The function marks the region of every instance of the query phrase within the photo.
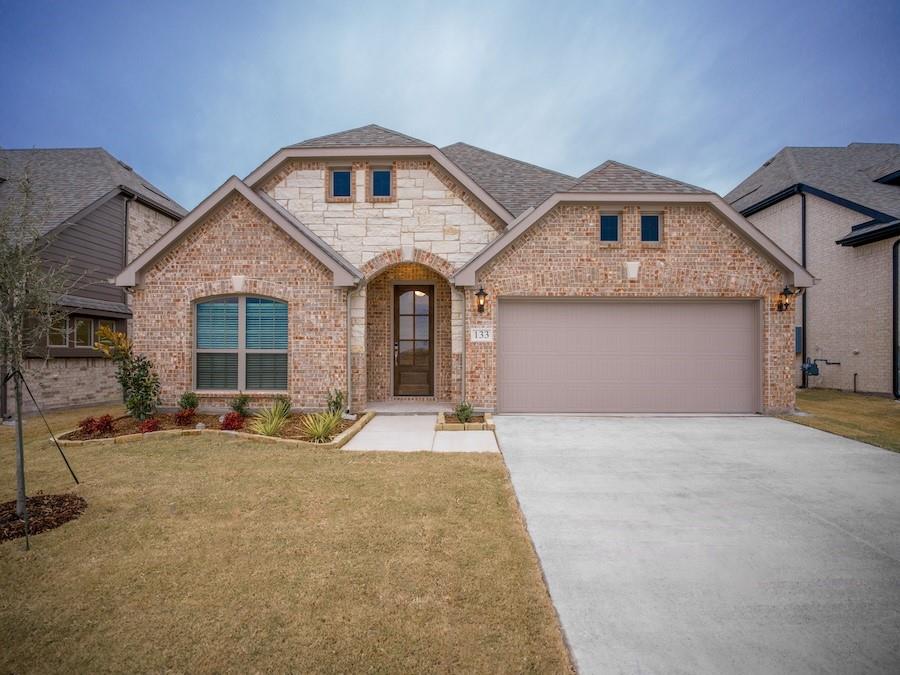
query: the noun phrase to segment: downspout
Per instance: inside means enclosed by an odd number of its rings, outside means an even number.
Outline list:
[[[899,238],[893,245],[892,254],[892,270],[893,274],[892,285],[892,308],[893,324],[892,328],[893,344],[892,356],[893,374],[893,394],[895,398],[900,398],[900,326],[897,325],[900,321],[900,288],[900,243]]]
[[[801,189],[800,193],[801,203],[801,263],[805,270],[807,264],[807,218],[806,195]],[[807,358],[807,318],[808,290],[802,297],[801,310],[801,362],[806,364]],[[803,369],[802,374],[802,388],[808,388],[808,375]]]
[[[6,382],[7,368],[5,360],[0,366],[0,422],[6,420],[8,415],[7,410],[8,405],[7,398],[7,384]]]

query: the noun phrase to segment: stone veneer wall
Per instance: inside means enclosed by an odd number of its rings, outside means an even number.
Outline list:
[[[26,359],[24,372],[27,383],[42,409],[46,410],[58,408],[116,403],[122,402],[121,389],[115,378],[116,369],[111,361],[101,358],[58,358],[54,359]],[[13,385],[9,383],[7,387],[7,398],[9,414],[14,414],[15,406],[15,397]],[[36,410],[27,392],[23,390],[23,409],[28,413]]]
[[[369,401],[387,400],[393,396],[392,368],[393,354],[393,281],[420,281],[434,284],[435,291],[433,308],[435,364],[434,371],[434,394],[437,399],[446,400],[458,398],[458,391],[454,392],[451,371],[451,289],[446,279],[433,270],[418,263],[400,263],[387,269],[369,282],[366,291],[366,326],[367,396]]]
[[[439,166],[428,160],[398,160],[393,163],[396,176],[396,200],[387,202],[368,200],[366,183],[369,165],[362,162],[353,163],[354,202],[336,203],[326,201],[327,166],[324,162],[292,160],[266,181],[262,188],[351,263],[360,267],[382,253],[402,247],[414,248],[434,254],[457,268],[469,260],[503,230],[503,224],[460,186]]]
[[[494,326],[495,342],[472,344],[466,334],[466,395],[473,404],[488,409],[496,408],[496,311],[498,300],[508,296],[605,297],[674,297],[765,298],[762,325],[762,401],[767,412],[793,409],[793,312],[776,312],[777,295],[786,283],[781,272],[704,205],[670,206],[663,210],[663,244],[642,244],[640,240],[640,208],[628,205],[621,214],[621,242],[612,245],[599,242],[599,218],[601,207],[586,205],[559,205],[516,240],[482,271],[478,278],[489,295],[485,313],[477,314],[472,288],[466,291],[465,305],[470,328],[482,325]],[[639,279],[632,282],[625,278],[624,261],[641,260]]]
[[[129,263],[155,242],[176,224],[175,220],[135,200],[130,200],[128,204],[127,241],[127,262]]]
[[[161,378],[163,405],[174,405],[181,393],[193,389],[193,302],[210,296],[235,295],[232,275],[245,275],[244,294],[268,296],[288,302],[289,317],[289,394],[295,407],[314,409],[324,408],[327,391],[332,388],[346,389],[346,290],[332,287],[332,273],[241,196],[234,195],[219,207],[146,272],[143,282],[135,291],[133,301],[134,329],[132,335],[137,352],[150,356]],[[205,406],[222,407],[235,392],[198,392]],[[274,393],[246,392],[260,402],[270,401]]]

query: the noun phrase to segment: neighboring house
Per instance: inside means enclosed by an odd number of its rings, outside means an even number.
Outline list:
[[[372,125],[285,146],[242,180],[233,176],[117,276],[116,284],[132,290],[135,348],[151,358],[161,376],[163,404],[172,406],[183,391],[196,390],[206,406],[222,406],[240,389],[261,403],[286,394],[298,408],[321,408],[330,388],[347,390],[353,411],[396,398],[470,402],[487,410],[557,412],[662,411],[666,412],[775,411],[793,407],[793,315],[784,309],[783,288],[809,286],[813,280],[798,264],[712,192],[615,162],[605,162],[578,179],[460,143],[444,148]]]
[[[127,166],[101,148],[45,149],[0,150],[0,209],[9,208],[12,201],[20,198],[21,178],[28,173],[38,235],[46,238],[45,260],[52,265],[65,265],[69,282],[75,285],[60,303],[69,312],[66,324],[47,337],[47,353],[36,354],[26,363],[26,379],[40,406],[48,408],[121,401],[121,391],[114,377],[115,367],[92,349],[96,330],[104,323],[125,331],[131,314],[124,291],[110,282],[125,265],[166,232],[183,216],[186,210]],[[10,388],[0,388],[0,405],[3,416],[10,414],[13,400]],[[26,409],[34,409],[27,394],[24,401]]]
[[[797,384],[900,396],[900,372],[898,368],[898,239],[900,228],[900,144],[853,143],[845,147],[785,147],[727,195],[726,200],[795,259],[799,260],[818,281],[800,301],[797,312],[795,377]],[[804,376],[800,366],[805,360],[815,360],[819,375]]]

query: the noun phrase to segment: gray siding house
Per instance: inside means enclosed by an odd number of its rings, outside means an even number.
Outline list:
[[[809,270],[818,280],[798,303],[796,333],[796,383],[802,386],[821,387],[900,396],[900,333],[898,311],[898,248],[900,240],[900,144],[853,143],[845,147],[785,147],[730,192],[725,200]],[[813,361],[818,374],[805,374],[800,364]]]
[[[9,208],[21,195],[21,180],[27,175],[34,204],[36,235],[46,239],[44,257],[48,265],[63,265],[73,285],[70,293],[60,298],[60,303],[68,312],[67,324],[48,336],[46,348],[28,360],[25,376],[41,407],[51,408],[109,402],[121,399],[112,366],[92,349],[96,330],[105,323],[127,331],[131,313],[125,291],[109,282],[120,270],[182,218],[186,211],[166,194],[100,147],[69,149],[0,149],[0,210]],[[0,388],[0,413],[4,418],[10,414],[12,397],[7,388]],[[34,407],[26,396],[26,408]]]

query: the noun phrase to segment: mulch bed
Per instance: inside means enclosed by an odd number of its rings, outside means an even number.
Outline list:
[[[445,423],[462,423],[456,416],[455,414],[445,413]],[[466,421],[469,423],[485,423],[484,415],[473,415]]]
[[[87,440],[109,438],[140,433],[140,426],[141,422],[129,416],[123,416],[113,420],[113,433],[86,434],[77,429],[70,433],[59,437],[63,440]],[[174,413],[160,413],[155,417],[159,422],[158,430],[185,429],[193,429],[198,422],[202,422],[209,429],[221,429],[220,415],[204,414],[196,414],[191,424],[187,425],[177,425]],[[279,433],[278,437],[297,440],[312,441],[302,430],[301,425],[304,414],[295,412],[290,418]],[[336,436],[354,424],[356,420],[343,420],[335,433]],[[238,431],[248,433],[253,433],[249,427],[252,420],[252,415],[244,419],[244,427]]]
[[[72,494],[59,494],[57,495],[39,495],[28,497],[26,501],[29,520],[29,535],[34,535],[60,526],[67,522],[77,519],[84,511],[88,504],[82,497]],[[0,542],[25,536],[24,521],[17,516],[15,508],[17,504],[14,500],[0,504]]]

